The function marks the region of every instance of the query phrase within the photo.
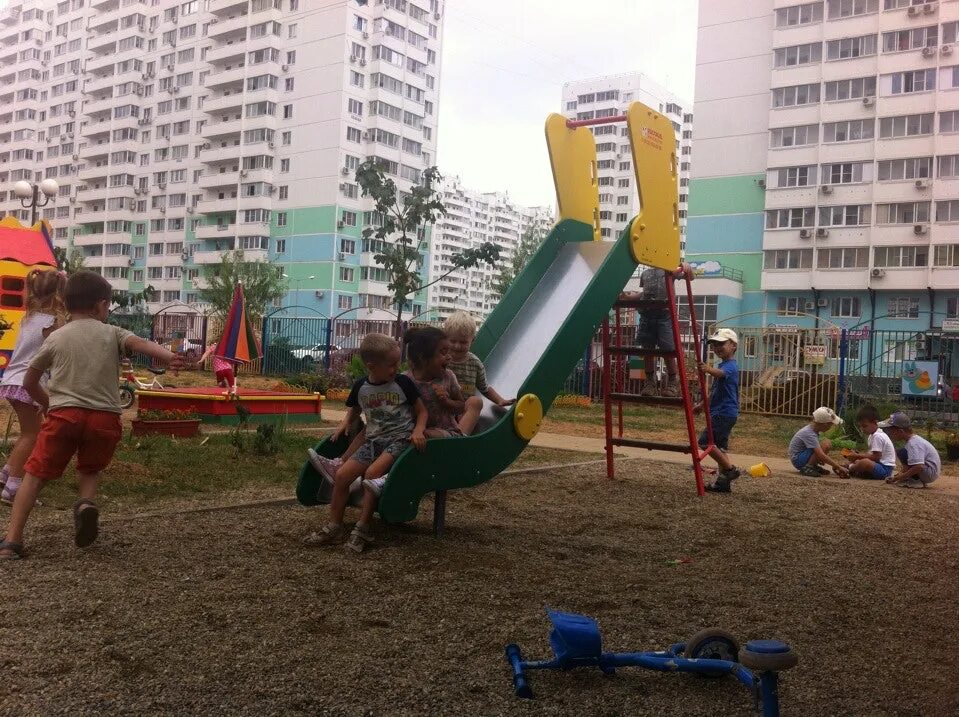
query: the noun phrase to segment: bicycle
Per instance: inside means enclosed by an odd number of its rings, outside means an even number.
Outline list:
[[[151,373],[154,374],[152,380],[148,383],[141,380],[134,373],[131,365],[126,361],[122,367],[119,385],[120,403],[122,408],[125,409],[132,407],[135,401],[135,394],[136,390],[150,390],[163,389],[164,387],[160,382],[158,377],[166,373],[165,369],[154,369],[147,366],[147,370]]]

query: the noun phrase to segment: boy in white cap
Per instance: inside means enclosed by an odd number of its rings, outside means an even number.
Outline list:
[[[709,347],[721,361],[715,368],[704,362],[699,363],[700,370],[713,377],[709,398],[709,409],[713,435],[714,446],[709,454],[717,463],[720,469],[716,480],[705,488],[710,492],[725,493],[731,492],[731,482],[740,476],[740,470],[731,463],[727,455],[730,434],[738,419],[739,407],[739,384],[738,365],[734,357],[738,347],[738,336],[732,329],[720,328],[708,339]],[[704,429],[699,438],[699,447],[704,450],[708,447],[708,435]],[[702,411],[702,403],[694,406],[694,412]]]
[[[849,474],[847,469],[832,459],[828,454],[832,446],[828,439],[820,440],[819,434],[828,431],[834,426],[843,424],[843,420],[831,408],[822,406],[816,409],[813,413],[811,422],[796,432],[789,444],[788,453],[791,462],[801,475],[808,477],[819,477],[829,472],[821,467],[823,464],[831,466],[839,477],[848,478]]]
[[[909,488],[923,488],[937,479],[941,471],[941,459],[935,447],[923,437],[913,433],[910,419],[905,413],[897,412],[878,424],[894,441],[904,441],[904,447],[897,450],[897,455],[903,467],[902,471],[886,479],[888,483]]]

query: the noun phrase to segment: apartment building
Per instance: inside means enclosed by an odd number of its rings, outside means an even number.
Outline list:
[[[742,326],[835,326],[858,330],[897,329],[920,332],[959,317],[959,70],[959,1],[835,0],[801,3],[784,0],[701,0],[700,5],[694,140],[697,160],[692,179],[687,255],[709,278],[696,283],[712,313]]]
[[[448,213],[433,227],[429,275],[431,280],[440,279],[429,287],[428,304],[431,319],[442,319],[457,310],[468,311],[480,321],[484,320],[495,306],[499,298],[493,287],[503,265],[508,265],[523,235],[536,224],[548,230],[554,222],[554,211],[547,207],[529,207],[518,205],[506,194],[497,192],[479,192],[463,187],[459,177],[444,177],[441,197]],[[464,250],[477,248],[487,241],[500,248],[500,261],[495,267],[482,264],[469,269],[456,269],[452,258]]]
[[[679,212],[682,242],[685,246],[688,188],[692,156],[692,122],[691,103],[681,99],[642,73],[627,73],[568,82],[563,85],[562,100],[563,113],[570,119],[592,119],[620,115],[633,101],[639,101],[667,116],[675,129],[677,157],[679,162]],[[601,233],[604,238],[615,238],[640,208],[629,142],[625,124],[591,126],[596,142],[600,208]]]
[[[442,0],[13,0],[0,14],[0,210],[28,218],[10,191],[15,180],[53,178],[60,182],[60,197],[42,212],[53,223],[58,244],[70,243],[119,290],[135,292],[153,286],[155,307],[175,302],[196,303],[205,265],[218,263],[224,251],[242,248],[248,257],[273,262],[290,283],[284,305],[305,307],[329,316],[362,307],[387,319],[391,305],[386,285],[375,278],[373,248],[361,238],[362,228],[377,221],[354,181],[354,170],[367,156],[381,159],[401,190],[409,188],[434,161],[443,20]],[[426,295],[411,298],[409,311],[423,310]]]

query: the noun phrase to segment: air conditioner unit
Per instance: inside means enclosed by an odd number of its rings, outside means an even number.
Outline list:
[[[799,233],[800,238],[807,239],[812,237],[812,231],[809,229],[801,229]]]
[[[75,154],[72,155],[72,159],[75,161],[77,161],[79,159],[79,155],[75,153]]]
[[[805,302],[805,306],[804,307],[806,312],[809,312],[814,311],[816,307],[816,303],[810,300]]]
[[[362,138],[366,140],[372,140],[373,136],[371,132],[369,130],[362,132]]]
[[[927,3],[923,5],[923,12],[926,14],[930,14],[934,13],[936,9],[937,3]]]
[[[180,88],[177,86],[176,86],[171,89],[171,93],[176,94],[177,94],[180,92]]]
[[[138,121],[139,126],[140,125],[144,125],[149,124],[150,120],[146,118],[143,118]]]
[[[211,143],[209,142],[204,142],[202,145],[202,149],[210,149],[211,147]]]
[[[337,255],[337,261],[341,262],[345,261],[345,254],[342,252],[338,252]]]
[[[246,177],[248,173],[248,171],[244,169],[239,171],[239,176],[242,177]]]
[[[362,67],[365,67],[366,65],[367,64],[365,59],[361,58],[359,61],[359,65]]]
[[[914,235],[924,235],[928,233],[928,227],[923,224],[915,224],[914,227]]]
[[[830,194],[834,191],[832,186],[827,184],[825,184],[820,187],[821,194]]]
[[[907,11],[908,16],[916,16],[920,13],[920,8],[917,6],[910,6]]]
[[[144,93],[144,89],[142,87],[138,87],[137,89],[136,87],[135,94],[141,97]]]
[[[336,224],[337,228],[342,228],[344,227],[344,223],[342,220],[338,220]]]
[[[439,20],[441,17],[441,16],[440,12],[437,11],[436,13],[435,11],[433,16],[435,20]]]
[[[760,180],[756,180],[759,188],[765,190],[767,185],[766,180],[764,179],[758,179]]]
[[[369,39],[369,32],[365,31],[362,33],[362,37],[364,40]]]
[[[289,66],[288,64],[284,64],[281,66],[281,70],[284,72],[290,71],[289,70]]]
[[[817,306],[821,308],[823,308],[828,307],[829,303],[829,300],[824,298],[820,298],[817,302]]]
[[[159,182],[157,185],[159,189],[165,189],[166,187],[166,182]]]
[[[348,168],[344,166],[344,167],[341,168],[341,175],[346,176],[348,176],[350,172],[349,168]]]
[[[829,230],[824,228],[818,228],[816,232],[816,236],[820,238],[825,238],[829,236]]]
[[[929,187],[931,183],[929,179],[915,179],[915,185],[916,189],[925,189]]]
[[[353,55],[352,54],[349,58],[349,62],[352,64],[354,64],[356,63],[358,59],[357,56]]]
[[[315,295],[317,299],[322,299],[326,296],[324,291],[317,291],[316,290]]]
[[[925,47],[922,51],[922,55],[927,58],[935,56],[937,50],[933,47]]]
[[[211,19],[209,23],[210,25],[217,24],[219,20],[217,20],[219,19],[215,17]]]
[[[166,212],[166,207],[161,207],[159,210],[161,214],[165,214]]]
[[[173,64],[169,64],[166,66],[166,70],[171,73],[175,71],[175,67]]]
[[[76,115],[76,111],[74,110],[70,110],[67,114],[71,117],[75,117]]]
[[[345,183],[341,183],[338,185],[338,189],[341,191],[345,191],[347,185]]]
[[[129,258],[127,264],[128,262],[128,266],[134,266],[134,260],[131,258]]]
[[[862,98],[863,106],[874,106],[876,99],[874,96],[867,96]]]
[[[269,142],[268,144],[268,148],[270,149],[274,149],[275,147],[275,143],[273,142]]]
[[[69,198],[69,202],[71,203],[75,203],[77,201],[77,197],[75,196],[70,196]]]
[[[172,95],[173,94],[176,92],[176,88],[175,88],[172,87],[168,89],[168,93]]]
[[[871,278],[881,278],[885,276],[885,269],[879,268],[873,268],[871,271]]]

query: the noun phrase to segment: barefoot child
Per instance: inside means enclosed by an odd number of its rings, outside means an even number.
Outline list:
[[[306,545],[327,545],[340,542],[346,537],[343,519],[351,485],[360,476],[370,479],[380,478],[388,472],[396,457],[408,448],[411,442],[420,450],[425,449],[426,439],[424,434],[427,418],[427,411],[413,381],[405,375],[397,375],[401,355],[399,346],[391,337],[381,334],[368,334],[360,345],[360,356],[369,373],[355,383],[345,405],[349,410],[333,436],[334,442],[350,427],[362,411],[366,424],[366,440],[355,454],[347,458],[335,474],[328,521],[319,533],[312,533],[303,540]],[[347,548],[360,552],[372,538],[369,525],[373,513],[364,502],[363,514],[349,537]]]
[[[862,454],[854,452],[844,454],[851,462],[847,469],[851,476],[860,478],[884,480],[893,475],[896,463],[896,456],[894,446],[891,439],[878,425],[878,413],[875,407],[867,405],[861,408],[857,414],[856,424],[868,440],[868,452]]]
[[[488,385],[484,365],[476,355],[469,351],[476,334],[476,323],[471,315],[462,311],[456,311],[446,319],[443,328],[450,343],[450,359],[448,367],[456,377],[466,400],[459,425],[464,434],[470,435],[477,425],[483,404],[478,394],[482,394],[498,407],[506,407],[515,403],[515,399],[505,399],[492,387]]]
[[[108,466],[122,433],[117,379],[121,354],[127,350],[144,354],[169,365],[175,370],[182,367],[182,360],[171,352],[124,329],[105,323],[112,297],[112,288],[106,280],[94,272],[79,271],[68,278],[65,289],[65,305],[71,319],[64,327],[51,334],[34,357],[24,377],[24,388],[46,415],[35,446],[25,466],[25,475],[14,502],[5,539],[0,545],[0,559],[15,559],[23,556],[23,530],[40,490],[47,481],[60,477],[73,455],[77,454],[78,487],[79,498],[74,507],[75,545],[85,548],[97,539],[99,509],[94,501],[99,473]],[[41,376],[50,369],[49,392],[41,386]]]
[[[7,399],[17,416],[20,434],[0,474],[0,502],[11,505],[22,480],[24,465],[34,446],[40,429],[41,417],[38,404],[33,401],[23,386],[24,378],[30,363],[46,337],[65,322],[66,314],[63,304],[63,292],[66,282],[66,274],[58,271],[34,269],[26,276],[26,313],[20,324],[15,347],[10,362],[5,369],[0,390],[0,397]],[[45,375],[41,380],[41,385],[46,383]]]
[[[813,413],[811,422],[796,432],[790,441],[788,448],[788,454],[791,462],[801,475],[808,477],[819,477],[829,472],[820,466],[827,465],[831,466],[839,477],[849,478],[848,470],[828,455],[832,447],[831,441],[827,439],[820,439],[819,435],[842,423],[842,419],[830,407],[819,407]]]
[[[709,398],[709,409],[712,428],[714,445],[709,454],[718,464],[720,471],[715,481],[705,487],[709,492],[724,493],[731,493],[731,482],[740,476],[740,470],[733,465],[726,454],[732,429],[738,420],[739,406],[739,384],[738,365],[734,357],[738,347],[738,336],[732,329],[720,328],[709,338],[707,343],[720,362],[715,368],[704,362],[699,363],[700,370],[713,377]],[[699,437],[698,446],[704,450],[708,447],[708,435],[704,429]],[[702,411],[703,407],[701,403],[694,407],[695,412]]]
[[[900,472],[886,479],[887,483],[907,488],[924,488],[939,477],[941,470],[941,459],[936,449],[929,441],[913,432],[910,419],[905,413],[897,412],[877,425],[886,431],[892,440],[904,442],[905,446],[897,451],[897,456],[903,468]]]

